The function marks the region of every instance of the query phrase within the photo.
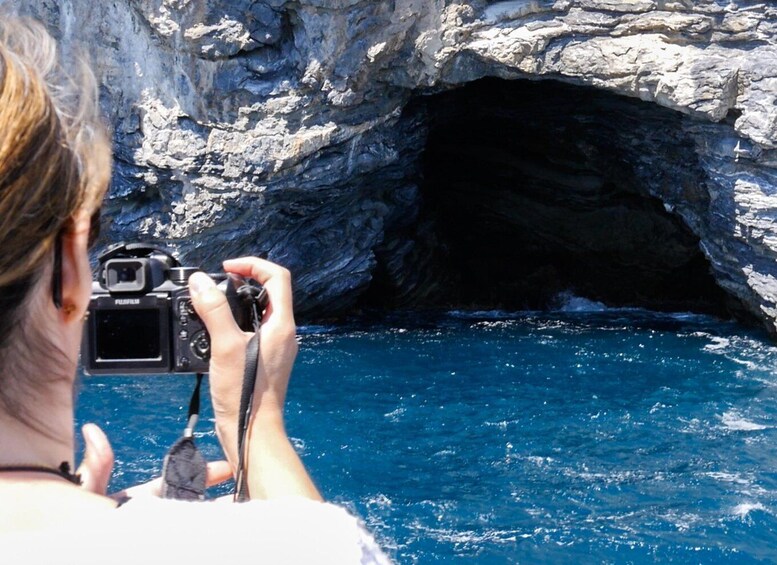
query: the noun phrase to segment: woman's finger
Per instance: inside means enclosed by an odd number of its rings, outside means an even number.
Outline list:
[[[244,257],[223,262],[225,271],[253,278],[265,287],[267,292],[274,312],[282,316],[293,316],[293,302],[290,273],[287,269],[269,261],[255,257]]]
[[[123,502],[131,498],[147,496],[157,497],[161,497],[162,482],[162,478],[158,477],[150,481],[131,487],[111,495],[111,497],[118,502]],[[217,485],[232,479],[232,473],[231,468],[226,460],[220,460],[207,463],[206,485],[209,487]]]
[[[227,481],[233,478],[231,467],[226,460],[220,460],[207,463],[207,474],[206,483],[208,487],[217,485]]]

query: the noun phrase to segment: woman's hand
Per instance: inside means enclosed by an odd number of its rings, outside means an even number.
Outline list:
[[[224,261],[225,271],[254,279],[265,287],[269,300],[262,322],[259,340],[259,356],[252,414],[248,432],[247,465],[247,480],[251,496],[268,498],[285,495],[295,495],[321,499],[288,440],[283,423],[283,409],[292,366],[298,350],[294,318],[290,274],[288,270],[268,261],[254,257]],[[246,345],[253,334],[239,330],[224,294],[216,288],[215,282],[203,273],[195,273],[188,281],[194,308],[206,326],[211,338],[210,385],[218,437],[234,472],[238,461],[237,444],[238,415],[245,362]]]
[[[124,501],[130,498],[145,496],[161,497],[162,477],[126,489],[110,495],[106,494],[114,465],[114,453],[107,437],[100,427],[95,424],[89,423],[82,426],[82,432],[85,444],[84,458],[78,468],[77,472],[82,478],[81,488],[98,495],[108,496],[118,502]],[[232,473],[227,461],[207,462],[206,484],[208,488],[222,483],[232,478]]]
[[[268,417],[282,417],[287,389],[294,361],[298,351],[291,284],[291,276],[288,270],[271,262],[252,257],[232,260],[224,262],[224,269],[228,272],[258,281],[266,289],[269,300],[262,321],[259,345],[260,354],[254,400],[256,412]],[[238,385],[239,389],[242,385],[242,373]],[[253,334],[247,334],[248,340]]]
[[[224,294],[218,290],[214,281],[204,273],[196,273],[188,279],[193,306],[206,326],[211,337],[211,354],[209,379],[217,433],[230,463],[235,468],[237,461],[237,438],[238,416],[245,362],[246,345],[253,334],[241,330],[236,323]],[[295,336],[290,276],[287,270],[268,261],[256,258],[243,258],[224,262],[225,271],[256,279],[266,289],[269,300],[263,319],[259,344],[259,358],[253,404],[256,413],[282,420],[284,402],[291,370],[298,348]]]

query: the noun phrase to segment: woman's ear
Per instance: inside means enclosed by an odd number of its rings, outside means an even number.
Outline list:
[[[73,217],[70,229],[66,229],[60,236],[61,240],[61,291],[62,305],[59,311],[66,321],[76,321],[80,323],[86,312],[91,294],[92,275],[88,257],[88,244],[90,225],[90,216],[87,212],[82,210]]]

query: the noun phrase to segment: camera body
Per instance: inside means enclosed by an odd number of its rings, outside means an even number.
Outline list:
[[[208,371],[210,355],[210,337],[204,324],[193,309],[187,285],[189,276],[200,269],[181,266],[170,253],[160,248],[143,244],[116,244],[100,255],[96,281],[92,285],[92,294],[82,341],[81,358],[85,372],[91,375],[189,373],[204,373]],[[210,275],[219,280],[218,287],[225,295],[239,327],[247,332],[257,328],[267,301],[264,289],[235,275]]]

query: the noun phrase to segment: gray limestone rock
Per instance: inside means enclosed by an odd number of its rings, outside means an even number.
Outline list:
[[[666,122],[618,133],[627,165],[615,176],[595,155],[608,143],[592,137],[587,159],[574,165],[629,185],[627,191],[663,201],[665,212],[686,227],[706,259],[717,284],[777,334],[777,170],[777,7],[748,0],[666,0],[514,0],[495,3],[483,0],[266,0],[210,2],[203,0],[29,0],[21,10],[46,22],[69,51],[87,51],[100,77],[102,102],[114,133],[116,161],[112,190],[105,208],[105,240],[159,239],[178,251],[185,261],[216,269],[221,258],[245,253],[262,254],[287,266],[294,272],[298,312],[311,315],[340,314],[367,296],[375,303],[385,291],[411,305],[441,294],[452,275],[439,225],[446,220],[428,209],[423,158],[434,112],[414,103],[487,77],[516,81],[553,81],[627,97],[666,110]],[[657,149],[638,134],[669,145]],[[555,172],[550,186],[566,186]],[[682,162],[669,149],[682,147]]]

